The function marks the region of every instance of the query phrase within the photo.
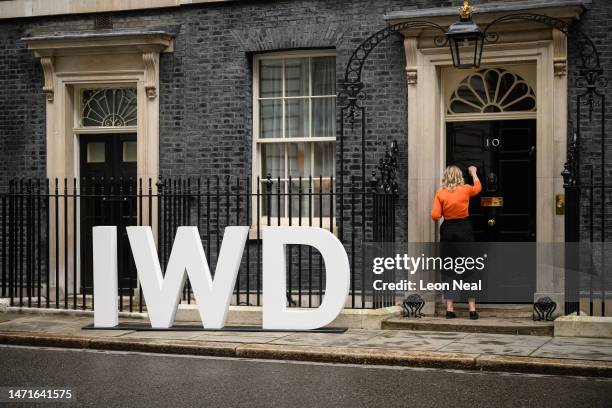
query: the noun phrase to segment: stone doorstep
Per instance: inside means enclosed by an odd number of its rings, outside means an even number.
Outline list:
[[[489,318],[487,317],[510,318],[532,318],[533,312],[533,304],[477,304],[477,309],[481,317]],[[468,317],[469,313],[469,308],[467,303],[455,303],[454,308],[458,317]],[[436,316],[444,317],[446,310],[446,303],[437,302],[436,305]]]
[[[555,336],[566,337],[582,337],[603,338],[612,339],[612,317],[602,317],[582,315],[578,315],[575,313],[573,314],[559,317],[554,322],[554,330]]]
[[[398,306],[376,309],[344,309],[340,314],[328,327],[344,327],[354,329],[381,329],[384,320],[395,317],[400,316],[402,308]],[[258,306],[230,306],[226,325],[245,325],[262,326],[262,308]],[[42,315],[93,316],[93,311],[84,310],[51,309],[10,306],[3,311],[9,312]],[[199,313],[196,305],[180,304],[176,316],[176,322],[189,322],[200,321]],[[129,312],[119,312],[119,318],[148,319],[147,313]],[[292,308],[292,310],[310,310],[302,308]]]
[[[455,353],[406,351],[365,348],[259,344],[204,342],[181,340],[98,338],[69,337],[45,334],[0,332],[0,344],[47,347],[144,352],[171,354],[215,356],[258,359],[288,360],[352,364],[389,365],[429,368],[508,372],[536,373],[541,374],[602,377],[612,377],[612,362],[583,360],[548,358]]]

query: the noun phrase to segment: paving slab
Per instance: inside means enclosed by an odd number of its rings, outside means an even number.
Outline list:
[[[554,329],[553,322],[534,321],[530,318],[507,318],[487,317],[476,320],[470,320],[466,318],[447,319],[443,317],[424,317],[418,318],[398,317],[383,321],[382,328],[389,330],[432,331],[443,331],[448,332],[452,331],[472,333],[508,334],[527,335],[537,335],[552,336]]]
[[[390,338],[378,336],[364,341],[359,341],[351,345],[353,347],[362,347],[387,349],[410,350],[432,351],[436,351],[447,345],[452,343],[453,339],[438,340],[440,339],[428,339],[415,336],[409,336]]]
[[[412,337],[433,339],[440,340],[455,340],[463,338],[469,335],[471,333],[459,332],[426,331],[397,330],[387,330],[378,335],[378,337],[392,338],[407,337]]]
[[[562,345],[550,343],[546,343],[530,355],[534,357],[561,358],[584,360],[589,360],[612,361],[612,347],[608,347],[599,345],[591,345],[587,344],[579,345]]]
[[[275,344],[283,344],[288,345],[292,344],[301,345],[326,346],[349,346],[356,342],[369,339],[381,333],[381,330],[371,330],[349,329],[345,333],[341,334],[315,333],[297,333],[285,336],[271,342]]]
[[[76,318],[74,319],[47,319],[39,317],[20,317],[0,324],[0,331],[5,332],[20,332],[43,333],[63,335],[67,337],[112,337],[124,335],[130,333],[130,331],[112,330],[97,330],[95,334],[82,330],[82,327],[88,320]]]
[[[195,339],[201,332],[193,331],[132,331],[119,337],[126,338],[153,339],[182,340]],[[99,331],[97,330],[86,330],[88,331],[96,333]]]
[[[486,354],[488,354],[522,356],[528,356],[535,351],[534,347],[510,345],[494,345],[461,343],[455,342],[438,349],[439,352],[459,353]]]
[[[266,331],[241,331],[221,330],[216,331],[208,331],[204,332],[202,331],[196,333],[217,337],[222,341],[221,337],[228,336],[234,336],[238,334],[242,337],[254,337],[269,336],[273,337],[280,338],[290,335],[295,334],[295,332]]]
[[[196,341],[217,342],[249,343],[269,343],[279,339],[279,336],[267,336],[264,332],[259,336],[243,336],[241,333],[237,332],[232,335],[218,336],[212,335],[208,333],[202,334],[197,335],[196,337],[191,339]]]
[[[490,346],[488,345],[497,346],[495,345],[504,346],[519,346],[530,347],[535,349],[541,346],[547,342],[551,341],[551,337],[545,336],[515,335],[489,334],[473,333],[456,340],[457,343]]]

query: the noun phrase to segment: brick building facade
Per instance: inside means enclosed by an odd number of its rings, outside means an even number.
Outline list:
[[[347,1],[343,0],[247,1],[160,2],[160,8],[121,9],[111,10],[90,8],[88,1],[79,2],[74,10],[46,10],[37,3],[26,12],[21,0],[0,1],[0,51],[0,183],[5,190],[11,178],[78,177],[77,163],[65,164],[56,161],[77,160],[58,147],[50,153],[48,142],[65,124],[50,130],[49,105],[63,103],[58,85],[64,76],[78,75],[79,62],[72,67],[61,66],[61,56],[70,56],[69,41],[87,51],[87,41],[111,41],[102,47],[108,55],[114,36],[125,36],[121,55],[130,53],[130,36],[139,36],[138,52],[151,53],[151,60],[144,59],[144,81],[149,109],[138,118],[146,121],[150,111],[159,115],[146,131],[157,148],[138,155],[139,177],[266,177],[254,162],[255,122],[254,74],[258,57],[280,52],[308,57],[308,52],[328,52],[335,57],[335,91],[341,90],[345,68],[355,48],[365,39],[390,23],[423,19],[447,25],[457,18],[447,12],[459,6],[458,1]],[[426,97],[423,92],[445,92],[443,84],[452,82],[457,75],[437,66],[441,82],[433,82],[410,96],[411,89],[429,79],[420,70],[427,52],[416,58],[412,68],[409,52],[433,47],[425,44],[427,35],[406,30],[383,41],[367,58],[362,75],[366,94],[366,176],[368,180],[391,141],[398,141],[397,241],[434,241],[438,239],[420,207],[428,207],[439,169],[430,176],[409,175],[411,143],[415,146],[427,143],[427,139],[411,139],[410,119]],[[476,16],[482,11],[489,21],[500,13],[525,12],[546,13],[569,22],[577,19],[576,27],[589,35],[597,46],[605,72],[611,67],[608,37],[612,7],[604,0],[580,1],[556,0],[501,2],[482,1],[475,3]],[[555,73],[554,80],[567,83],[567,118],[576,122],[572,105],[581,89],[575,82],[579,55],[573,47],[575,36],[570,31],[566,57],[561,58],[567,72]],[[345,132],[344,171],[347,185],[351,174],[361,187],[361,142],[358,132]],[[509,44],[532,44],[557,41],[554,33],[527,25],[510,34]],[[537,206],[548,205],[553,211],[552,196],[562,190],[558,157],[539,177],[554,179],[545,189],[550,196],[537,202]],[[562,218],[551,216],[547,222],[558,226],[536,231],[540,242],[562,240]],[[146,33],[162,33],[172,44],[150,51]],[[45,99],[46,75],[57,75],[53,100]],[[540,126],[553,127],[556,105],[544,109],[552,109]],[[71,79],[65,83],[75,95],[87,86]],[[519,57],[519,52],[498,66],[511,70]],[[335,177],[339,175],[339,153],[337,140],[335,146]],[[562,289],[542,286],[537,293],[557,293]],[[96,27],[102,17],[111,17],[111,26]],[[335,136],[339,138],[339,106],[336,106]],[[585,157],[598,158],[596,149],[585,148]],[[419,132],[425,135],[429,119],[422,118]],[[428,204],[411,207],[411,196]],[[431,152],[412,150],[425,161]],[[427,189],[412,187],[430,179]],[[523,76],[528,83],[531,68],[527,67]],[[147,77],[150,68],[156,77],[149,83]],[[585,132],[583,146],[588,146],[590,134]],[[52,68],[40,63],[46,56]],[[495,62],[486,62],[485,66],[496,68]],[[96,72],[90,66],[82,72]],[[526,33],[521,41],[520,30]]]

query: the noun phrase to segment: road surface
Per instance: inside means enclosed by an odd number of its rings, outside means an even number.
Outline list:
[[[116,352],[0,346],[0,387],[61,387],[73,389],[78,406],[183,407],[367,407],[554,407],[612,407],[612,379],[602,379],[428,369],[307,363]]]

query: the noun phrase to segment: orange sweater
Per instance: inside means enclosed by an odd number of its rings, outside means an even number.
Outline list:
[[[479,180],[476,180],[473,186],[466,184],[457,187],[451,191],[445,188],[441,188],[436,192],[431,213],[431,216],[434,221],[438,221],[443,216],[445,220],[465,218],[468,217],[469,198],[476,195],[481,191],[481,184]]]

